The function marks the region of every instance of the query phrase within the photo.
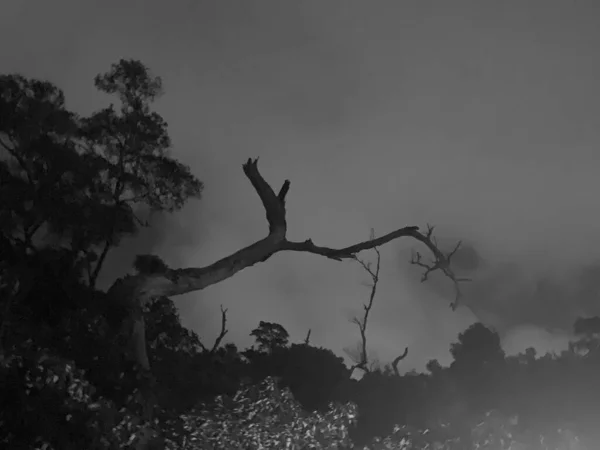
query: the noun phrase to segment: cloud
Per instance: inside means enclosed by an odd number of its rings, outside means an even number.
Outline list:
[[[461,300],[462,308],[471,312],[475,319],[493,328],[501,335],[506,352],[512,353],[518,349],[523,350],[530,346],[542,353],[565,349],[568,339],[573,338],[573,325],[577,317],[587,317],[600,315],[600,305],[597,300],[600,293],[600,263],[596,261],[583,261],[566,265],[558,256],[555,260],[546,261],[541,267],[531,266],[531,261],[515,258],[512,262],[500,261],[490,254],[486,259],[479,254],[473,244],[467,243],[463,252],[457,252],[454,267],[459,276],[467,276],[473,281],[461,284]],[[401,262],[402,271],[410,274],[407,278],[411,281],[417,296],[425,296],[429,293],[451,301],[454,295],[452,284],[441,275],[431,277],[430,282],[420,285],[414,283],[416,272]],[[441,245],[450,250],[449,239],[443,239]],[[406,252],[400,252],[401,261],[406,258]]]

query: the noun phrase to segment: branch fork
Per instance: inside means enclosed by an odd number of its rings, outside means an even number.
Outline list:
[[[428,227],[428,231],[423,235],[417,226],[406,226],[376,238],[372,235],[371,239],[342,248],[332,248],[315,245],[311,239],[296,242],[287,240],[286,206],[285,201],[290,188],[290,180],[285,180],[277,195],[259,172],[258,159],[248,159],[243,166],[244,173],[257,193],[263,205],[269,227],[269,235],[205,267],[195,268],[167,269],[160,273],[131,275],[116,281],[108,291],[108,295],[117,300],[129,304],[131,310],[137,310],[147,300],[154,297],[179,295],[200,290],[229,278],[246,268],[265,261],[278,252],[287,251],[307,252],[334,260],[357,259],[356,255],[362,251],[375,248],[402,237],[410,237],[424,243],[434,256],[434,264],[425,266],[419,253],[413,263],[425,268],[424,280],[432,271],[440,270],[454,282],[458,296],[452,305],[455,309],[459,298],[458,280],[450,268],[450,260],[453,253],[445,255],[439,250],[432,235],[434,227]],[[127,326],[132,340],[136,341],[134,358],[142,367],[149,369],[148,357],[145,350],[143,318],[135,317],[136,326]]]

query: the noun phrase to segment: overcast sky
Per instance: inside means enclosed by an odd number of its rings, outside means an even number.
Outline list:
[[[384,364],[409,345],[405,369],[420,368],[432,357],[447,362],[449,343],[469,324],[479,319],[499,329],[510,353],[532,345],[543,351],[563,346],[571,323],[577,315],[599,313],[597,295],[600,290],[599,206],[600,178],[600,62],[600,4],[596,1],[327,1],[175,1],[3,0],[0,21],[0,70],[51,80],[65,90],[69,107],[85,115],[113,101],[93,90],[93,77],[121,58],[138,58],[163,78],[166,93],[155,106],[169,123],[176,157],[189,164],[206,186],[203,200],[191,203],[112,257],[106,277],[114,276],[135,252],[156,252],[174,266],[203,266],[264,236],[268,230],[261,203],[240,168],[246,158],[260,156],[260,171],[277,189],[286,178],[292,180],[287,202],[290,240],[312,238],[317,245],[345,246],[368,237],[371,226],[380,235],[405,225],[437,224],[438,235],[445,243],[464,238],[481,259],[465,254],[464,267],[471,266],[474,280],[465,290],[466,308],[450,311],[451,287],[441,278],[421,286],[417,269],[408,265],[412,241],[399,241],[382,248],[382,276],[369,330],[369,344]],[[356,263],[330,261],[313,255],[288,253],[246,270],[220,284],[176,299],[184,322],[210,342],[219,331],[219,305],[229,308],[229,339],[243,346],[251,343],[250,333],[260,320],[280,322],[295,341],[301,341],[310,327],[313,344],[330,348],[340,355],[358,342],[359,333],[349,321],[368,297],[367,278]]]

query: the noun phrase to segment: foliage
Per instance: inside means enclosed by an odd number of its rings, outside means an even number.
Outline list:
[[[167,448],[180,450],[207,449],[328,449],[357,448],[349,438],[349,431],[356,422],[359,416],[355,403],[331,404],[325,413],[308,413],[302,410],[288,389],[280,389],[276,378],[268,377],[258,386],[244,387],[232,397],[220,396],[210,405],[206,405],[167,423],[166,427],[173,427],[177,422],[178,428],[167,441]],[[570,429],[558,429],[551,437],[521,432],[518,426],[518,416],[507,417],[497,411],[488,411],[462,437],[448,422],[424,429],[408,425],[396,425],[391,433],[384,438],[374,437],[364,450],[422,450],[426,449],[455,450],[466,448],[509,450],[515,448],[575,448],[582,450],[586,447]]]
[[[251,386],[241,389],[232,399],[220,395],[210,407],[205,407],[183,417],[184,428],[188,433],[183,444],[179,446],[171,443],[173,449],[265,449],[330,449],[343,448],[350,445],[348,430],[350,425],[355,421],[356,411],[353,405],[330,405],[328,412],[309,414],[303,411],[288,389],[279,389],[275,378],[269,377],[258,386]]]
[[[289,335],[287,331],[280,324],[268,322],[260,321],[259,326],[249,334],[255,338],[258,345],[258,350],[264,352],[272,352],[279,348],[284,347],[288,345]]]
[[[153,77],[148,70],[141,62],[133,60],[120,60],[110,71],[95,78],[95,85],[102,92],[117,95],[122,107],[117,111],[112,105],[95,113],[83,121],[82,132],[88,143],[89,148],[101,157],[101,169],[98,174],[101,180],[109,180],[107,193],[116,202],[123,205],[140,202],[147,204],[153,211],[173,211],[181,208],[188,198],[200,196],[203,184],[192,175],[188,167],[169,156],[171,142],[167,132],[167,125],[160,115],[150,110],[150,104],[162,93],[162,80],[158,77]]]
[[[145,305],[145,318],[147,326],[146,338],[154,375],[161,388],[157,393],[159,403],[164,409],[177,413],[187,411],[201,399],[211,398],[218,393],[235,391],[238,386],[237,380],[227,373],[233,365],[237,355],[226,365],[219,365],[216,359],[224,355],[225,350],[213,355],[206,354],[197,334],[182,326],[175,306],[169,298],[157,298]],[[237,357],[239,366],[241,361]]]
[[[51,83],[15,75],[0,75],[0,278],[0,353],[4,357],[3,377],[15,387],[26,376],[38,381],[23,394],[22,389],[2,390],[4,396],[21,395],[24,406],[36,398],[36,408],[28,406],[10,419],[29,417],[30,421],[10,422],[14,430],[30,430],[22,436],[49,436],[50,441],[58,439],[53,433],[73,434],[68,429],[77,423],[85,443],[76,448],[92,448],[100,433],[93,439],[83,431],[91,425],[81,405],[75,408],[67,395],[66,384],[84,379],[88,390],[122,408],[141,385],[137,370],[123,358],[117,326],[128,312],[93,288],[108,252],[117,245],[123,236],[135,234],[139,227],[149,224],[137,216],[141,207],[155,211],[171,211],[181,208],[188,198],[199,197],[203,185],[189,171],[187,167],[169,156],[170,143],[165,121],[149,107],[160,92],[160,79],[151,76],[147,68],[138,62],[121,60],[107,73],[96,77],[96,86],[104,92],[117,95],[122,105],[118,112],[112,106],[85,118],[67,110],[63,92]],[[43,431],[36,435],[32,411],[59,411],[71,417],[67,428],[54,424],[54,415],[42,416]],[[28,349],[42,349],[53,358],[67,358],[53,368],[50,376]],[[57,385],[42,386],[57,378]],[[61,396],[65,397],[65,405],[57,405]],[[132,417],[139,421],[138,412],[132,412]],[[68,448],[61,440],[58,448]],[[86,369],[85,378],[79,371]],[[80,369],[74,369],[73,359]]]
[[[134,262],[134,267],[138,273],[149,275],[156,274],[166,273],[169,268],[165,262],[159,257],[155,255],[137,255]]]
[[[30,342],[17,354],[3,355],[0,361],[0,383],[4,388],[1,394],[2,409],[0,413],[0,442],[12,448],[73,449],[119,449],[136,440],[137,436],[148,424],[140,420],[137,415],[124,407],[118,408],[113,402],[102,397],[86,378],[85,373],[72,362],[53,355],[46,349],[34,349]],[[128,399],[129,404],[135,406],[135,391]]]
[[[503,360],[505,356],[500,343],[500,336],[480,323],[476,323],[458,335],[458,342],[452,344],[450,348],[450,352],[454,359],[453,366],[466,366],[470,369],[476,369],[495,362]]]
[[[288,331],[279,324],[268,323],[260,321],[258,328],[253,331],[251,335],[256,336],[259,346],[259,350],[249,349],[242,353],[251,365],[249,371],[253,380],[258,382],[269,376],[275,376],[281,380],[282,385],[290,389],[295,398],[299,401],[303,408],[309,411],[318,410],[323,411],[327,409],[330,401],[341,399],[340,391],[344,382],[348,380],[350,373],[342,358],[337,356],[330,350],[309,345],[305,343],[288,345]]]

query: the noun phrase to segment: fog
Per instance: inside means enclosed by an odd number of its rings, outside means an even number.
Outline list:
[[[463,287],[462,307],[451,312],[452,285],[439,276],[421,285],[418,269],[408,264],[414,241],[400,240],[383,247],[381,280],[368,331],[373,356],[385,364],[408,346],[410,350],[403,369],[422,368],[429,359],[449,360],[448,345],[467,326],[478,319],[500,331],[506,351],[513,353],[532,345],[542,352],[564,348],[575,316],[599,313],[600,253],[595,238],[600,230],[598,207],[600,119],[599,61],[600,19],[596,2],[419,2],[306,1],[302,2],[180,1],[44,1],[4,0],[0,22],[0,57],[2,71],[49,79],[64,89],[69,107],[85,115],[113,101],[94,90],[93,77],[121,58],[138,58],[163,78],[166,93],[155,105],[170,125],[174,156],[187,163],[206,185],[202,201],[190,202],[182,212],[155,220],[154,227],[112,254],[104,278],[105,285],[128,270],[135,253],[156,253],[175,266],[203,266],[264,236],[268,230],[262,206],[240,167],[247,158],[260,156],[260,172],[276,187],[289,178],[292,186],[287,198],[289,239],[312,239],[317,245],[344,246],[368,238],[371,227],[380,235],[402,226],[435,224],[440,242],[449,248],[461,238],[466,249],[456,257],[457,268],[474,279]],[[360,339],[357,328],[349,321],[368,297],[367,275],[356,263],[331,261],[314,255],[284,253],[205,290],[176,298],[184,323],[209,342],[219,333],[221,304],[229,309],[229,339],[242,346],[252,343],[249,334],[260,320],[280,322],[298,342],[312,329],[311,342],[342,355]]]

